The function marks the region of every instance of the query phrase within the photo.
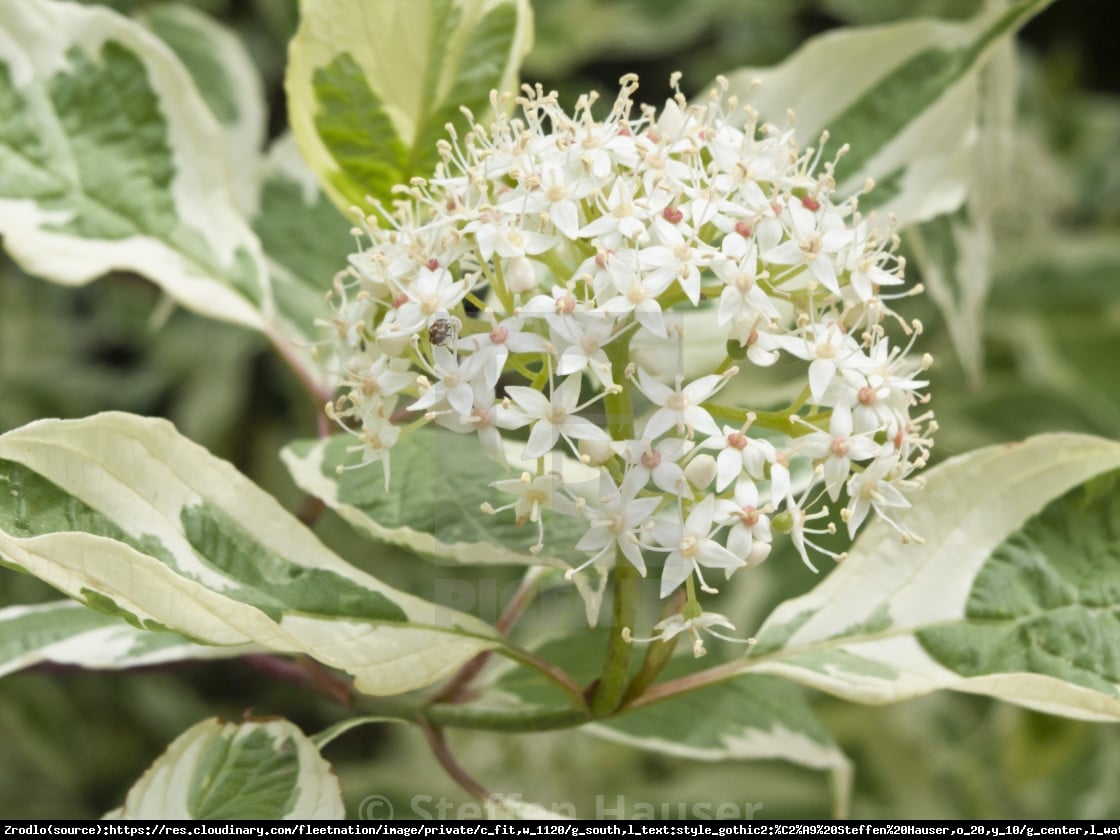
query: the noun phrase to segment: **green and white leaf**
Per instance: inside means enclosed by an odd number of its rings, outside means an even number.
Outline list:
[[[63,284],[83,284],[111,270],[134,271],[153,280],[183,305],[206,316],[267,330],[272,307],[268,276],[258,241],[239,212],[225,135],[178,58],[145,27],[106,9],[44,0],[0,4],[0,231],[8,251],[27,272]]]
[[[276,652],[300,652],[353,675],[359,692],[391,694],[422,687],[447,676],[477,652],[502,646],[491,627],[482,621],[395,590],[342,561],[281,506],[232,467],[178,434],[169,422],[109,412],[79,421],[38,421],[0,436],[0,561],[34,574],[72,597],[143,629],[173,631],[205,645],[255,644]]]
[[[392,186],[430,175],[438,159],[436,142],[447,137],[445,126],[452,122],[462,134],[469,126],[459,108],[467,108],[481,121],[490,112],[490,90],[510,91],[516,87],[521,59],[531,46],[532,26],[529,0],[417,0],[407,3],[372,3],[361,0],[320,0],[301,3],[301,24],[290,46],[286,85],[291,126],[303,155],[335,203],[344,210],[356,205],[368,210],[367,195],[389,204]]]
[[[294,442],[280,454],[297,486],[320,499],[349,522],[378,541],[387,542],[436,559],[466,564],[520,564],[568,569],[564,554],[586,531],[586,523],[544,511],[545,549],[538,555],[528,551],[538,540],[536,524],[517,525],[512,510],[489,516],[479,509],[484,501],[498,507],[509,499],[488,486],[492,481],[516,477],[520,471],[505,470],[465,436],[428,426],[404,434],[391,453],[391,485],[387,492],[380,466],[338,470],[358,462],[361,454],[349,451],[354,439],[344,434],[320,440]],[[569,460],[564,475],[574,475],[581,465]]]
[[[595,723],[583,725],[580,731],[597,737],[665,755],[700,761],[757,760],[781,760],[830,773],[836,815],[845,814],[851,794],[852,766],[807,703],[802,689],[788,681],[766,676],[749,675],[632,709]],[[606,630],[597,630],[547,642],[535,652],[569,672],[578,682],[589,683],[597,676],[596,669],[606,645]],[[557,690],[536,673],[523,669],[505,668],[493,685],[495,704],[504,696],[541,709],[559,701]],[[669,661],[658,682],[684,677],[710,667],[709,661],[682,655]]]
[[[0,677],[42,663],[49,663],[104,670],[132,668],[182,660],[241,656],[259,650],[251,646],[214,647],[196,644],[176,634],[138,629],[112,616],[91,610],[74,601],[67,600],[34,605],[10,607],[0,610]]]
[[[261,157],[267,122],[264,86],[258,70],[241,39],[232,31],[197,9],[178,3],[162,3],[144,7],[137,18],[172,49],[192,76],[210,111],[225,131],[235,197],[238,208],[246,215],[255,206],[259,186]]]
[[[314,744],[295,725],[283,719],[235,724],[213,718],[200,722],[179,736],[130,789],[122,807],[106,815],[109,819],[246,819],[267,820],[290,819],[344,819],[345,813],[339,781]]]
[[[798,687],[787,681],[765,676],[748,675],[625,713],[582,728],[596,736],[662,754],[703,761],[752,760],[781,760],[830,773],[835,817],[844,818],[850,800],[853,766],[818,720]],[[663,678],[670,679],[700,670],[706,663],[677,659],[667,667]]]
[[[336,274],[347,266],[347,256],[358,248],[350,232],[352,224],[345,219],[321,190],[313,174],[304,162],[290,132],[273,141],[265,159],[256,210],[252,215],[252,225],[262,244],[270,269],[278,319],[287,325],[286,329],[303,336],[310,342],[318,342],[329,336],[316,324],[316,319],[329,319],[325,296]]]
[[[918,273],[932,299],[942,312],[957,355],[974,386],[979,384],[983,362],[983,325],[984,307],[992,280],[994,243],[993,221],[997,202],[1007,193],[1011,162],[1015,155],[1016,56],[1013,43],[1005,41],[996,48],[980,74],[981,102],[977,115],[977,141],[973,149],[966,203],[952,213],[911,227],[905,233],[905,240],[914,257]]]
[[[982,449],[947,461],[926,473],[927,487],[898,519],[926,541],[903,545],[892,528],[877,520],[859,537],[846,560],[810,593],[780,605],[764,623],[751,658],[743,661],[740,672],[776,674],[857,702],[890,703],[944,689],[984,694],[1049,713],[1094,720],[1120,720],[1120,654],[1115,643],[1120,624],[1120,443],[1084,435],[1046,434],[1019,443]]]
[[[880,26],[838,30],[816,37],[782,63],[771,68],[742,68],[730,74],[731,92],[752,104],[770,123],[785,124],[787,109],[795,110],[797,135],[802,144],[815,145],[822,130],[830,131],[830,149],[849,143],[850,150],[837,169],[840,191],[857,192],[869,176],[877,182],[877,188],[861,200],[861,209],[895,213],[902,225],[924,221],[959,208],[967,196],[973,178],[979,114],[982,104],[980,73],[993,52],[1052,0],[1014,0],[988,3],[975,19],[959,23],[933,20],[915,20]]]

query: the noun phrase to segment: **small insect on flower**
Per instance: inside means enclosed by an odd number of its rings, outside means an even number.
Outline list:
[[[449,337],[453,340],[457,337],[458,331],[461,327],[461,322],[456,318],[453,317],[449,318],[440,318],[434,321],[429,328],[428,335],[430,343],[434,346],[441,346]]]

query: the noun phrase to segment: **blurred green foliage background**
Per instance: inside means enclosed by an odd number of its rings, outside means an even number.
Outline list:
[[[1029,25],[1021,41],[1020,119],[1011,179],[997,199],[995,278],[986,309],[983,382],[970,383],[957,362],[940,314],[927,298],[905,302],[902,311],[925,322],[924,346],[938,361],[930,373],[939,423],[938,458],[1050,429],[1120,436],[1120,78],[1106,0],[1061,0]],[[302,501],[276,457],[284,442],[314,433],[314,412],[292,377],[259,336],[166,307],[157,290],[138,277],[112,276],[83,289],[64,289],[30,278],[0,257],[0,432],[44,416],[77,417],[112,408],[168,417],[187,435],[232,462],[294,510]],[[1120,728],[1065,721],[971,696],[943,694],[886,708],[862,707],[814,696],[816,709],[857,768],[852,815],[863,818],[1120,818]],[[206,716],[283,715],[312,733],[347,715],[335,703],[238,661],[115,674],[40,669],[0,680],[0,818],[92,818],[119,804],[131,783],[180,731]],[[536,44],[522,77],[561,91],[567,101],[589,87],[609,91],[623,72],[639,72],[647,102],[663,100],[670,71],[683,70],[686,93],[723,71],[778,61],[808,37],[833,26],[881,22],[924,14],[953,19],[973,14],[978,3],[966,0],[538,0]],[[711,764],[656,755],[563,732],[516,737],[457,732],[452,739],[462,761],[491,788],[544,804],[569,802],[590,817],[599,803],[762,803],[756,817],[828,817],[831,805],[825,776],[783,763]],[[428,756],[422,736],[401,726],[361,728],[328,748],[352,812],[367,794],[384,794],[408,817],[414,795],[425,808],[469,801]],[[286,43],[299,18],[295,0],[193,0],[243,35],[266,80],[274,136],[285,128],[282,80]],[[373,551],[328,512],[316,529],[335,550],[391,583],[430,598],[455,574],[390,550]],[[815,583],[799,562],[777,553],[738,595],[738,607],[763,618],[770,605]],[[0,569],[0,606],[53,599],[56,594],[36,580]],[[144,0],[113,0],[108,4],[128,14],[148,5]],[[515,576],[498,571],[490,589],[499,593]],[[496,606],[480,598],[484,618],[494,619]]]

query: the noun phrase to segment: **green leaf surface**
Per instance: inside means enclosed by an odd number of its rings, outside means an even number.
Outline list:
[[[310,739],[286,720],[233,724],[211,718],[196,724],[176,739],[129,791],[123,807],[106,816],[115,819],[247,819],[266,820],[289,819],[341,819],[345,816],[339,781]]]
[[[1048,434],[1010,445],[991,447],[951,459],[926,473],[927,486],[899,521],[925,540],[905,545],[885,522],[877,521],[859,537],[846,560],[809,594],[781,604],[763,624],[756,649],[736,670],[784,676],[852,700],[875,703],[894,702],[946,688],[992,696],[1050,713],[1095,720],[1120,720],[1120,663],[1114,650],[1120,612],[1120,553],[1115,522],[1120,443],[1084,435]]]
[[[242,645],[252,642],[271,651],[304,653],[354,676],[358,690],[373,694],[392,694],[422,687],[448,675],[476,652],[501,646],[488,624],[395,590],[343,562],[271,498],[230,466],[179,435],[169,423],[115,412],[75,421],[38,421],[0,437],[0,562],[30,572],[91,607],[148,630],[171,630],[204,645]]]
[[[290,329],[314,342],[327,336],[316,324],[316,320],[330,317],[324,298],[335,275],[347,265],[347,256],[357,248],[350,232],[351,226],[320,189],[314,175],[303,161],[290,132],[273,141],[264,163],[257,208],[251,223],[265,250],[271,273],[278,317],[291,325]]]
[[[756,760],[778,759],[829,772],[833,787],[835,813],[844,814],[851,794],[852,766],[805,701],[803,690],[788,681],[767,676],[750,675],[626,711],[581,728],[580,732],[664,755],[703,761]],[[606,630],[591,630],[543,644],[536,652],[566,670],[580,683],[588,683],[598,676],[596,669],[606,645]],[[494,683],[495,699],[512,695],[519,702],[542,707],[556,702],[557,690],[536,673],[523,669],[505,670]],[[672,680],[696,673],[713,664],[706,659],[678,656],[669,662],[658,681]]]
[[[198,645],[174,633],[142,631],[108,615],[90,610],[75,602],[68,600],[28,606],[9,607],[0,611],[0,676],[42,663],[49,663],[95,669],[122,669],[182,660],[240,656],[257,650],[251,646],[218,647]]]
[[[82,284],[112,270],[134,271],[153,280],[183,305],[205,315],[267,330],[273,302],[259,243],[239,212],[225,136],[182,64],[165,44],[139,24],[105,9],[39,0],[0,5],[0,228],[7,251],[30,273],[59,283]]]
[[[835,30],[813,39],[782,63],[771,68],[743,68],[729,74],[732,92],[753,105],[769,121],[783,125],[788,108],[796,112],[798,139],[813,146],[824,129],[830,132],[830,149],[849,143],[850,150],[837,169],[840,191],[858,191],[869,176],[882,186],[861,201],[861,207],[894,213],[903,225],[923,221],[960,207],[976,174],[974,155],[981,102],[980,72],[994,50],[1053,0],[1014,0],[1005,4],[991,3],[975,19],[961,23],[932,20],[914,20],[880,26]]]
[[[302,4],[300,27],[291,44],[286,83],[291,124],[301,152],[335,203],[342,209],[367,205],[367,195],[389,204],[391,187],[415,176],[429,176],[437,160],[436,141],[447,136],[445,125],[453,122],[461,133],[469,127],[460,109],[466,107],[480,120],[487,116],[491,89],[510,90],[515,87],[520,61],[531,43],[531,13],[527,0],[419,0],[409,3],[374,4],[357,0],[330,0]]]
[[[267,121],[264,86],[256,66],[241,40],[231,31],[197,9],[178,3],[159,3],[144,8],[138,19],[172,49],[190,73],[206,104],[225,132],[237,206],[244,212],[253,206],[259,184],[261,156]]]
[[[502,498],[488,485],[493,481],[517,476],[494,462],[479,446],[465,445],[463,436],[432,427],[423,427],[403,436],[391,453],[392,484],[387,492],[380,466],[370,466],[338,472],[338,468],[358,463],[361,454],[348,451],[354,439],[344,434],[317,441],[299,441],[285,448],[281,456],[298,486],[321,499],[351,523],[377,540],[399,545],[426,556],[464,564],[515,564],[569,567],[562,547],[571,547],[584,533],[587,525],[576,519],[542,513],[546,536],[544,552],[533,555],[528,549],[538,541],[535,523],[517,524],[512,511],[487,516],[479,508],[484,501],[499,506]]]

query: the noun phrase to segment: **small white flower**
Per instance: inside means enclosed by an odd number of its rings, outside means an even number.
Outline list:
[[[699,658],[707,653],[700,636],[701,631],[723,640],[750,645],[755,645],[756,640],[752,638],[742,639],[728,636],[712,629],[717,626],[735,631],[735,627],[725,615],[711,612],[700,612],[698,607],[690,612],[697,614],[687,614],[689,605],[686,604],[686,611],[662,620],[653,626],[653,636],[648,638],[638,638],[631,635],[628,628],[624,628],[623,636],[626,641],[633,643],[667,642],[686,632],[693,638],[692,648],[694,657]]]
[[[757,484],[749,479],[743,479],[736,483],[733,500],[720,501],[719,518],[730,523],[727,544],[728,550],[744,560],[748,567],[754,567],[763,562],[769,554],[772,540],[769,515],[765,512],[771,507],[760,504]]]
[[[720,297],[717,322],[721,325],[753,319],[760,315],[769,320],[778,318],[779,312],[759,284],[758,257],[756,245],[736,233],[730,233],[724,238],[721,248],[724,258],[713,261],[712,270],[725,285]]]
[[[576,506],[559,492],[563,484],[561,477],[553,472],[534,477],[525,471],[519,478],[492,482],[490,486],[500,491],[512,494],[517,497],[515,501],[496,509],[487,504],[483,504],[483,512],[493,516],[513,508],[518,526],[532,521],[538,525],[538,541],[531,549],[535,554],[543,548],[544,540],[544,528],[541,514],[545,509],[571,516],[577,514]]]
[[[600,498],[597,505],[587,513],[591,526],[575,547],[576,551],[592,552],[591,558],[576,569],[569,570],[568,577],[605,556],[612,547],[620,551],[643,577],[647,573],[637,532],[644,527],[661,503],[661,498],[656,496],[638,498],[637,494],[645,484],[632,471],[624,478],[621,488],[617,487],[607,471],[602,471],[600,479]]]
[[[823,469],[826,489],[831,499],[836,501],[844,484],[851,472],[851,461],[862,461],[875,457],[881,449],[869,433],[853,435],[853,418],[851,409],[844,403],[833,407],[828,432],[818,430],[798,439],[795,450],[814,459],[823,459]]]
[[[744,566],[744,561],[712,538],[720,526],[715,524],[716,497],[709,495],[696,504],[683,523],[678,520],[660,519],[655,521],[651,530],[655,540],[669,551],[662,573],[660,597],[665,598],[684,582],[691,574],[696,573],[704,591],[715,592],[704,582],[700,567],[723,569],[729,577],[735,570]]]
[[[815,403],[821,404],[826,390],[840,370],[864,367],[865,358],[857,342],[847,332],[843,325],[836,320],[807,326],[801,336],[788,336],[776,337],[775,341],[786,351],[804,360],[810,361],[808,374],[811,396]]]
[[[719,428],[709,413],[700,404],[715,394],[727,381],[727,375],[708,375],[697,379],[685,386],[682,375],[676,375],[675,387],[671,388],[647,375],[643,369],[638,368],[638,381],[642,391],[658,408],[646,423],[644,434],[646,438],[655,439],[672,429],[691,438],[697,430],[705,435],[719,435]]]
[[[746,437],[745,428],[736,429],[730,426],[722,426],[722,435],[709,437],[702,445],[708,449],[718,450],[717,461],[718,468],[716,490],[722,492],[744,473],[753,479],[760,480],[764,478],[766,465],[774,463],[776,459],[776,450],[772,443],[764,439]]]
[[[641,477],[643,486],[651,480],[661,491],[689,499],[693,498],[682,468],[678,462],[687,450],[687,442],[678,438],[668,437],[652,445],[648,439],[630,442],[625,451],[624,456],[633,474]]]
[[[414,332],[430,326],[432,322],[455,308],[467,293],[467,285],[462,281],[455,281],[448,270],[442,267],[430,268],[426,265],[419,268],[415,281],[404,291],[405,299],[400,306],[391,311],[385,323],[403,332]]]
[[[911,507],[908,500],[892,482],[892,474],[900,469],[900,461],[895,457],[887,457],[874,462],[865,470],[851,477],[848,483],[848,492],[851,502],[846,512],[847,526],[849,535],[852,539],[872,507],[878,515],[906,536],[907,531],[896,524],[886,511],[890,508],[903,509]]]
[[[550,398],[529,387],[511,386],[506,388],[506,393],[515,404],[525,423],[532,423],[528,444],[522,454],[522,459],[529,460],[543,456],[553,448],[562,436],[579,455],[571,439],[584,439],[594,441],[609,441],[610,437],[604,430],[577,414],[581,383],[581,376],[571,376],[553,389]]]

